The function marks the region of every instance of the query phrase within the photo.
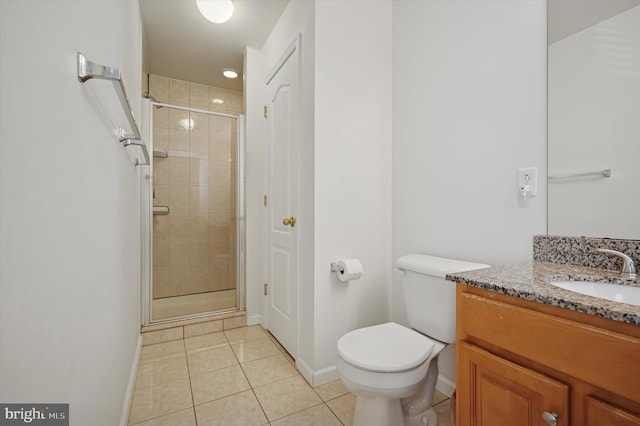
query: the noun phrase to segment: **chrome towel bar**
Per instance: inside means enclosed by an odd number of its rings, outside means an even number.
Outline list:
[[[144,157],[144,162],[140,162],[137,158],[134,165],[150,165],[150,159],[146,144],[141,138],[141,135],[133,114],[120,71],[114,68],[94,63],[86,58],[82,53],[77,52],[78,68],[78,78],[81,84],[93,78],[108,80],[112,81],[119,100],[126,114],[132,132],[127,132],[120,128],[120,140],[125,147],[131,145],[140,146]]]
[[[581,173],[570,174],[558,175],[553,175],[548,177],[548,180],[568,179],[572,178],[589,177],[602,177],[607,178],[611,176],[611,169],[605,169],[600,171]]]

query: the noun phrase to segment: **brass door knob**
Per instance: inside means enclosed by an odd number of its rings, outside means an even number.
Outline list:
[[[296,222],[295,216],[294,218],[293,216],[289,218],[284,218],[282,222],[284,224],[282,225],[294,227]]]

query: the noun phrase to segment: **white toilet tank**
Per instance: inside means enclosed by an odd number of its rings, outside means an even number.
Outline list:
[[[431,256],[420,254],[410,254],[398,258],[396,262],[396,268],[404,272],[402,286],[409,325],[416,330],[428,336],[445,343],[454,343],[456,328],[455,313],[456,309],[455,296],[455,283],[445,280],[445,274],[488,268],[489,265]]]

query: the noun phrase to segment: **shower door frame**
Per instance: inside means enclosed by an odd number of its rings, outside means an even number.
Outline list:
[[[151,164],[148,169],[144,168],[140,175],[141,187],[141,294],[141,320],[143,326],[204,317],[210,316],[214,314],[241,311],[245,309],[246,273],[245,269],[246,261],[245,235],[246,231],[245,190],[245,116],[241,114],[236,115],[204,110],[152,101],[148,99],[143,99],[143,124],[142,135],[144,140],[148,142],[150,152]],[[167,318],[157,319],[152,319],[153,287],[153,177],[154,158],[152,153],[154,148],[153,137],[153,109],[157,106],[223,117],[236,120],[236,150],[237,154],[236,175],[236,278],[236,308],[208,311]]]

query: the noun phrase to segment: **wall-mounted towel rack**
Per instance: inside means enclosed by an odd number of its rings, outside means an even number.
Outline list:
[[[150,165],[150,160],[148,151],[146,145],[142,139],[130,105],[120,71],[114,68],[94,63],[86,58],[82,53],[77,52],[78,68],[78,78],[81,84],[93,78],[109,80],[112,81],[119,100],[125,112],[132,132],[128,132],[123,129],[119,129],[119,137],[124,146],[135,145],[141,147],[144,158],[144,162],[140,162],[137,158],[134,165]]]
[[[548,177],[548,180],[554,180],[565,179],[585,177],[602,177],[607,178],[611,176],[611,169],[605,169],[601,171],[588,172],[582,173],[569,174],[559,175],[552,175]]]

